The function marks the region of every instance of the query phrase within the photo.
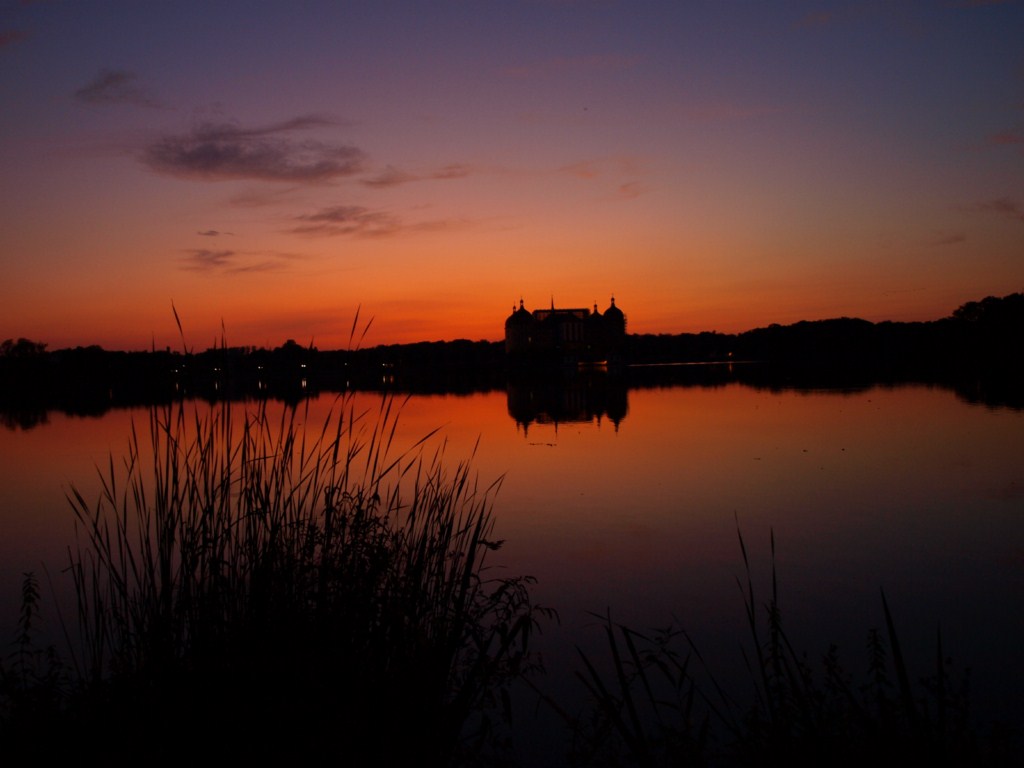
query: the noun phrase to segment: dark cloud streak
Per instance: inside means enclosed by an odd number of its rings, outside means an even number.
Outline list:
[[[365,154],[356,147],[338,144],[334,145],[314,140],[297,141],[286,134],[294,131],[333,125],[331,121],[319,116],[303,116],[265,127],[245,128],[229,123],[204,123],[188,134],[164,137],[147,148],[142,154],[141,161],[155,172],[185,178],[213,181],[242,179],[309,184],[323,183],[361,171]]]
[[[377,237],[391,235],[403,228],[398,218],[390,214],[378,211],[372,211],[361,206],[336,206],[322,209],[316,213],[299,216],[298,220],[306,223],[291,229],[290,233],[308,236],[332,236],[347,235],[361,237]]]
[[[989,212],[1023,221],[1024,221],[1024,207],[1014,199],[1008,197],[1004,197],[981,203],[978,207],[981,211]]]
[[[374,211],[362,206],[350,205],[341,205],[321,209],[315,213],[298,216],[296,220],[303,223],[287,231],[291,234],[309,237],[327,237],[346,236],[360,238],[379,238],[415,232],[433,232],[464,226],[465,222],[445,220],[424,221],[406,224],[396,215],[382,211]]]
[[[360,183],[366,186],[374,188],[387,188],[397,186],[402,184],[419,180],[422,177],[402,171],[392,166],[387,166],[381,173],[374,177],[361,180]]]
[[[186,251],[181,268],[188,271],[210,274],[236,274],[274,271],[284,268],[285,262],[303,258],[294,254],[273,252],[254,252],[245,253],[228,250],[192,249]],[[244,263],[255,257],[261,260]]]
[[[450,180],[463,178],[471,174],[474,170],[471,166],[463,164],[450,164],[424,174],[415,174],[404,171],[389,165],[377,176],[361,180],[360,183],[371,188],[388,188],[411,182],[431,180]]]
[[[631,199],[637,198],[644,193],[645,189],[643,185],[637,181],[632,181],[621,184],[618,188],[617,193],[620,198]]]
[[[228,250],[192,249],[187,252],[184,269],[191,271],[208,271],[230,267],[234,264],[236,255],[234,251]]]
[[[75,98],[84,103],[100,105],[124,104],[147,107],[159,107],[160,103],[146,91],[135,84],[136,74],[126,70],[102,70],[93,81],[75,92]]]

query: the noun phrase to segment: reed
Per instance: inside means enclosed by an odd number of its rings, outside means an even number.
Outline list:
[[[530,603],[528,577],[504,576],[487,564],[487,555],[502,544],[493,538],[492,500],[501,482],[480,488],[467,461],[449,463],[433,432],[398,454],[393,447],[401,404],[384,396],[376,413],[356,412],[351,396],[341,396],[319,429],[310,429],[308,409],[284,407],[276,419],[262,402],[236,423],[230,404],[196,407],[181,403],[152,408],[142,436],[133,428],[126,456],[103,467],[98,498],[91,502],[75,487],[68,494],[76,519],[76,538],[68,557],[75,598],[74,618],[66,622],[72,671],[59,722],[74,735],[74,752],[116,759],[140,758],[153,749],[184,759],[199,748],[231,761],[270,754],[315,759],[361,754],[370,765],[414,758],[418,764],[442,765],[480,748],[502,716],[503,691],[530,667],[529,639],[544,611]]]
[[[578,674],[591,703],[582,716],[572,716],[555,706],[574,731],[573,760],[580,765],[690,766],[717,765],[797,766],[840,765],[861,766],[893,757],[909,764],[952,765],[1011,765],[1009,743],[998,738],[985,742],[978,739],[969,718],[966,676],[956,674],[937,634],[934,670],[914,685],[884,593],[881,597],[885,629],[868,632],[866,673],[858,679],[842,666],[834,644],[816,663],[806,653],[797,651],[784,627],[776,573],[774,534],[771,541],[772,567],[770,596],[763,603],[757,598],[743,535],[737,530],[745,572],[742,589],[748,634],[741,658],[750,686],[749,697],[725,689],[688,633],[672,627],[645,635],[602,616],[609,658],[600,661],[579,651],[583,668]]]

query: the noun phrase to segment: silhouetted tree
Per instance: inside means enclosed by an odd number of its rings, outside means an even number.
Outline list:
[[[9,338],[4,341],[0,345],[0,357],[5,357],[11,359],[23,359],[41,356],[45,353],[47,343],[35,342],[25,338],[19,338],[16,342]]]

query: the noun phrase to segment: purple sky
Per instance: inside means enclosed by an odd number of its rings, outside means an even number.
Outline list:
[[[1024,5],[1020,2],[439,2],[433,3],[101,2],[54,0],[0,5],[0,259],[0,338],[24,336],[56,347],[95,343],[126,349],[178,343],[172,301],[195,346],[226,333],[229,344],[277,345],[289,337],[328,348],[344,345],[356,310],[375,319],[368,343],[463,337],[497,339],[512,304],[606,307],[613,293],[635,332],[737,331],[770,323],[841,316],[902,320],[941,318],[965,301],[1024,289]]]

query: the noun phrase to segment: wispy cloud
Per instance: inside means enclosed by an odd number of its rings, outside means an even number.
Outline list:
[[[197,234],[203,236],[210,237],[214,237],[218,236],[222,234],[219,230],[210,230],[202,231],[198,231]]]
[[[309,236],[336,236],[345,235],[363,237],[377,237],[391,235],[402,229],[401,221],[392,214],[380,211],[373,211],[361,206],[343,205],[324,208],[315,213],[298,216],[297,220],[304,223],[291,229],[290,233]]]
[[[619,197],[627,199],[633,199],[639,196],[645,192],[645,188],[640,182],[632,181],[620,185],[618,188],[617,193]]]
[[[388,166],[376,176],[360,180],[363,185],[375,188],[384,188],[396,186],[406,183],[416,181],[421,178],[417,175],[400,170],[392,166]]]
[[[1015,145],[1024,145],[1024,134],[1008,131],[992,135],[989,139],[989,144],[1000,146]]]
[[[1024,207],[1020,203],[1013,199],[1008,197],[1004,197],[984,202],[977,206],[979,210],[992,213],[1024,221]]]
[[[160,103],[146,90],[138,86],[135,82],[137,77],[134,72],[120,70],[103,70],[89,83],[76,91],[74,95],[77,100],[88,104],[105,105],[124,104],[147,107],[161,107]]]
[[[284,268],[287,262],[302,258],[294,254],[277,252],[240,252],[229,250],[191,249],[185,251],[181,263],[183,270],[211,274],[234,274],[272,271]]]
[[[386,188],[412,182],[428,180],[449,180],[461,178],[469,175],[474,170],[471,166],[463,164],[450,164],[433,170],[421,173],[411,173],[388,165],[383,171],[376,176],[361,180],[363,185],[373,188]]]
[[[287,231],[292,234],[313,237],[336,236],[346,236],[362,238],[379,238],[414,232],[440,231],[465,226],[465,222],[446,220],[435,220],[407,223],[395,214],[383,211],[375,211],[358,205],[341,205],[321,209],[314,213],[297,216],[295,220],[302,223]]]
[[[180,177],[210,181],[250,179],[254,180],[308,184],[321,183],[360,172],[365,155],[358,147],[311,140],[297,141],[290,134],[295,131],[332,125],[332,121],[316,116],[302,116],[284,122],[258,128],[243,128],[231,123],[204,123],[188,134],[164,137],[146,149],[141,158],[143,163],[157,172]]]
[[[229,250],[191,249],[186,252],[183,268],[190,271],[208,271],[227,268],[234,265],[236,258],[236,252]]]
[[[933,240],[931,244],[941,246],[958,244],[967,241],[966,234],[959,232],[951,233],[940,235]]]
[[[473,167],[465,164],[449,164],[438,169],[428,174],[426,178],[438,180],[445,180],[463,178],[473,172]]]
[[[241,265],[237,265],[225,271],[231,274],[258,273],[276,271],[283,269],[284,265],[279,261],[273,260],[264,260],[262,261]]]
[[[584,160],[568,164],[557,169],[558,173],[571,176],[583,182],[596,184],[608,190],[610,185],[612,197],[620,199],[633,199],[644,193],[647,188],[635,177],[645,175],[644,163],[638,158],[627,155]]]
[[[592,161],[581,161],[558,168],[560,172],[585,180],[591,180],[599,177],[602,173],[598,168],[596,163]]]

